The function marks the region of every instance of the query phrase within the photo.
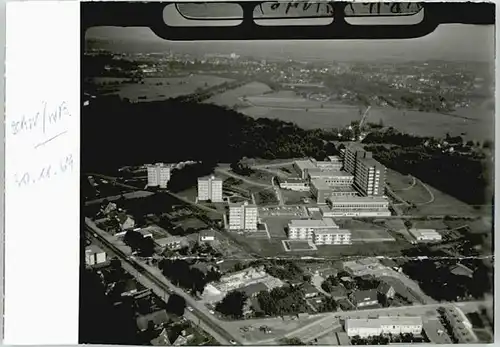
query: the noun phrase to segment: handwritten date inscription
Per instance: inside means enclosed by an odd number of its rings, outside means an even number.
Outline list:
[[[65,174],[70,173],[73,169],[73,156],[69,154],[64,156],[57,161],[26,172],[14,175],[15,182],[19,188],[30,186],[47,181],[56,177]]]
[[[330,3],[319,1],[293,1],[289,2],[266,2],[259,5],[256,10],[256,16],[261,17],[281,15],[285,17],[296,17],[316,15],[319,16],[329,16],[333,14],[333,8]],[[386,15],[410,15],[419,12],[422,8],[421,4],[412,2],[412,3],[389,2],[387,3],[351,3],[346,6],[345,11],[345,16]]]

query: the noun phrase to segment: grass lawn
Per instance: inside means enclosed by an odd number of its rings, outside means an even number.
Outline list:
[[[360,230],[353,229],[355,230],[351,230],[351,239],[354,241],[377,242],[390,242],[391,240],[395,240],[388,232],[382,229]]]
[[[404,175],[396,171],[387,168],[387,172],[386,181],[391,188],[392,189],[397,193],[402,189],[406,189],[410,187],[412,183],[413,179],[406,175]]]
[[[311,193],[309,192],[301,192],[283,189],[281,189],[281,192],[284,199],[286,205],[293,205],[300,204],[302,203],[301,198],[307,198],[312,199]]]
[[[314,250],[314,248],[306,241],[284,241],[284,242],[290,251],[301,251]]]
[[[443,220],[414,220],[413,222],[412,220],[413,226],[414,228],[423,229],[434,229],[439,230],[448,228],[447,226]]]
[[[266,218],[264,222],[267,224],[268,230],[272,238],[277,238],[282,239],[287,237],[285,230],[287,226],[291,219],[292,218],[282,217],[273,217],[269,218]]]
[[[177,194],[182,197],[194,202],[196,200],[197,196],[197,187],[195,186],[188,189],[182,191],[178,193]]]
[[[428,185],[427,186],[434,195],[434,201],[429,204],[417,207],[418,214],[429,215],[444,215],[448,214],[453,215],[480,215],[485,214],[479,210],[475,210],[474,208],[467,204]]]
[[[360,242],[349,245],[327,245],[317,246],[317,250],[311,251],[301,251],[301,256],[312,256],[323,257],[335,260],[345,260],[345,257],[366,256],[377,256],[381,255],[399,257],[403,248],[409,247],[407,243],[399,242],[388,242],[366,243]],[[281,240],[276,238],[266,239],[252,239],[239,237],[238,241],[245,244],[252,252],[264,257],[298,257],[292,252],[288,252],[284,250]]]
[[[274,205],[278,203],[278,201],[275,193],[274,190],[262,190],[255,194],[254,194],[256,201],[257,205]]]

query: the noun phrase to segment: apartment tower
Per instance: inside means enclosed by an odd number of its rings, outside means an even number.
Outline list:
[[[354,175],[354,185],[360,192],[363,196],[380,196],[384,195],[386,175],[386,168],[372,157],[372,153],[364,150],[361,146],[355,144],[345,147],[344,166],[345,170]]]
[[[151,164],[145,165],[147,169],[148,177],[148,187],[154,187],[167,188],[167,185],[170,179],[171,173],[171,167],[169,164],[159,163]]]
[[[229,230],[248,230],[253,231],[257,230],[258,216],[258,211],[257,206],[252,204],[248,204],[248,201],[240,204],[229,204]]]
[[[198,201],[205,201],[210,200],[213,202],[223,202],[223,196],[222,192],[223,180],[214,176],[208,176],[204,177],[198,178]]]

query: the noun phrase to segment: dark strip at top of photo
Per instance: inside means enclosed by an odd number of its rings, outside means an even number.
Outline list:
[[[82,29],[97,26],[142,27],[149,27],[158,36],[167,40],[266,40],[323,39],[400,39],[422,37],[434,31],[440,24],[451,23],[490,25],[495,23],[495,3],[461,3],[457,2],[435,3],[369,3],[292,1],[283,2],[241,1],[243,2],[195,3],[190,3],[160,2],[139,3],[135,2],[82,2]],[[391,25],[381,24],[377,21],[357,26],[351,19],[362,19],[399,18],[415,16],[421,14],[418,23],[404,23],[400,21]],[[188,25],[173,25],[165,20],[164,10],[168,6],[175,6],[180,15],[186,20],[193,22]],[[298,25],[294,22],[289,25],[267,25],[262,23],[270,20],[302,20],[307,18],[329,20],[327,24],[309,23]],[[200,5],[207,8],[218,4],[220,11],[199,11]],[[225,5],[230,5],[237,10],[222,10]],[[237,22],[230,26],[230,21]],[[201,24],[195,25],[196,20]]]

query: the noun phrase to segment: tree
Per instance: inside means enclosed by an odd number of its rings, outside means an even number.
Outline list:
[[[321,311],[323,312],[327,312],[336,311],[337,309],[337,304],[335,300],[331,297],[326,297],[321,307]]]
[[[248,299],[245,293],[238,291],[232,291],[227,294],[216,306],[216,310],[226,316],[232,317],[237,319],[243,317],[243,310],[247,300]]]
[[[294,337],[290,338],[284,338],[280,340],[280,341],[282,345],[305,345],[305,343],[297,337]]]
[[[186,307],[186,302],[184,298],[176,294],[173,294],[169,296],[169,298],[166,307],[167,312],[172,313],[180,317],[181,316],[183,315]]]

